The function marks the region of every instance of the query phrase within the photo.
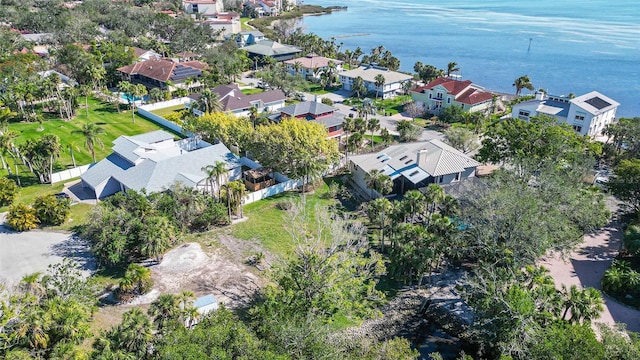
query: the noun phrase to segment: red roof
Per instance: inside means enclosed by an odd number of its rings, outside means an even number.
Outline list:
[[[207,67],[208,64],[197,61],[175,62],[164,59],[151,59],[116,69],[119,71],[131,75],[137,74],[163,82],[170,80],[176,76],[181,77],[173,73],[177,68],[188,67],[201,70]]]
[[[438,86],[444,87],[449,95],[454,95],[456,101],[462,103],[471,105],[481,103],[486,101],[492,99],[493,95],[491,92],[487,92],[472,86],[474,84],[469,80],[464,80],[464,81],[440,77],[430,82],[424,86],[415,88],[410,91],[415,92],[422,93],[426,90],[430,90]]]

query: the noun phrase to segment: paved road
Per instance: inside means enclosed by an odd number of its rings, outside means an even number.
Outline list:
[[[95,266],[86,244],[78,238],[68,233],[64,233],[41,231],[15,232],[4,226],[4,214],[0,214],[0,282],[9,286],[17,285],[23,276],[36,272],[45,272],[49,264],[60,263],[64,257],[75,259],[85,270],[94,270]]]
[[[564,284],[568,287],[574,285],[581,287],[592,287],[601,290],[600,282],[604,273],[620,250],[622,236],[621,225],[615,215],[611,222],[606,226],[593,234],[586,235],[582,244],[565,260],[558,255],[549,257],[538,263],[548,268],[558,287]],[[625,306],[603,294],[605,301],[605,310],[598,321],[611,325],[618,323],[626,323],[629,330],[640,332],[640,311]],[[608,199],[608,207],[614,214],[618,209],[618,204],[612,199]]]
[[[338,111],[346,116],[350,114],[354,114],[354,117],[357,116],[357,112],[352,110],[352,106],[348,106],[341,103],[351,94],[349,92],[341,90],[339,91],[320,95],[316,95],[309,93],[302,93],[308,101],[314,100],[319,102],[323,98],[330,98],[334,103],[334,107],[338,109]],[[379,119],[381,128],[385,128],[391,133],[397,135],[396,126],[398,121],[403,120],[408,120],[412,119],[401,114],[397,114],[393,116],[376,115],[375,117]],[[419,140],[442,139],[444,134],[431,130],[424,130],[419,139]],[[247,85],[247,87],[256,87],[258,80],[259,79],[247,77],[247,72],[241,77],[240,82]]]

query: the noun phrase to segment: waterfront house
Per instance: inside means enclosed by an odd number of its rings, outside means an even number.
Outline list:
[[[308,80],[319,81],[322,73],[324,73],[328,71],[332,62],[335,66],[335,70],[334,75],[343,71],[342,65],[345,63],[340,60],[332,59],[313,54],[309,54],[306,56],[284,61],[284,63],[288,71],[292,75],[299,74]]]
[[[370,64],[362,64],[361,66],[355,69],[343,71],[339,73],[340,82],[341,82],[344,90],[352,91],[353,80],[360,76],[363,80],[367,91],[379,94],[380,97],[384,99],[393,97],[398,93],[402,91],[404,83],[411,81],[413,77],[410,75],[390,70],[386,68]],[[381,87],[376,86],[376,79],[377,75],[382,75],[386,82]]]
[[[371,192],[366,183],[366,176],[373,170],[378,170],[387,175],[393,180],[393,194],[402,194],[409,190],[422,188],[432,183],[443,185],[466,180],[475,176],[475,170],[479,163],[463,153],[439,140],[433,140],[411,143],[406,143],[390,146],[376,153],[349,156],[349,166],[354,182],[367,193]]]
[[[543,92],[539,91],[533,100],[528,101],[513,105],[511,116],[515,118],[528,121],[531,117],[541,115],[547,115],[556,118],[558,122],[567,124],[580,134],[595,137],[601,134],[606,125],[611,124],[615,119],[617,109],[620,104],[614,100],[596,91],[593,91],[583,95],[573,98],[565,96],[559,96],[547,95]]]
[[[493,101],[493,94],[468,80],[463,81],[450,78],[442,77],[434,80],[423,86],[412,89],[409,92],[413,101],[423,104],[426,112],[433,114],[438,114],[444,109],[453,106],[457,106],[468,112],[486,111],[491,108]]]
[[[270,40],[262,40],[255,44],[246,46],[241,49],[247,51],[248,57],[258,64],[264,64],[267,57],[273,58],[275,61],[279,62],[295,58],[301,53],[301,49],[294,46],[283,44]]]
[[[184,11],[189,14],[193,14],[212,15],[223,11],[223,0],[182,0],[182,6]]]
[[[266,112],[273,112],[278,110],[285,106],[286,97],[284,93],[278,89],[270,90],[259,93],[247,95],[243,94],[236,83],[227,85],[221,85],[211,89],[212,92],[217,94],[223,111],[230,112],[237,116],[248,116],[251,108],[255,107],[259,113]],[[188,96],[196,102],[200,100],[201,94],[197,93]]]
[[[239,47],[242,47],[255,44],[264,40],[266,40],[265,36],[262,32],[255,30],[251,31],[241,31],[235,38],[237,43]]]
[[[176,87],[184,88],[200,86],[197,81],[188,86],[185,81],[190,78],[197,80],[203,75],[202,70],[206,68],[208,64],[198,61],[193,61],[177,62],[163,58],[160,59],[152,59],[135,63],[131,65],[125,66],[117,69],[123,79],[130,82],[142,84],[149,88],[155,88],[168,89],[168,83],[172,83]]]
[[[279,114],[276,114],[269,117],[272,121],[278,122],[284,118],[294,118],[309,121],[313,121],[324,125],[328,133],[328,138],[337,138],[339,141],[344,133],[342,126],[344,121],[344,115],[336,112],[338,110],[331,106],[315,101],[306,101],[284,107],[279,110]]]
[[[207,17],[206,20],[201,21],[200,24],[209,26],[212,30],[218,34],[217,40],[223,40],[232,36],[233,35],[241,32],[241,26],[240,17],[238,13],[232,12],[227,12],[225,13],[218,13],[213,16]]]
[[[138,191],[144,189],[149,192],[165,191],[173,184],[178,182],[187,187],[194,188],[206,191],[208,174],[202,169],[219,161],[224,162],[227,172],[224,181],[232,181],[241,178],[241,165],[238,157],[229,150],[224,144],[220,143],[213,145],[196,138],[189,138],[175,141],[173,135],[162,130],[132,136],[121,136],[113,141],[113,152],[106,158],[93,165],[81,176],[82,186],[94,193],[97,200],[121,191],[133,190]]]

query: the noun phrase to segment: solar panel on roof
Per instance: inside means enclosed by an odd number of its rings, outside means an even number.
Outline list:
[[[611,105],[610,103],[596,96],[592,98],[585,101],[587,103],[597,109],[600,110]]]

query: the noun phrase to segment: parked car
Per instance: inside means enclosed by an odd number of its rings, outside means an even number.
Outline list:
[[[262,81],[260,81],[257,83],[257,87],[261,89],[267,90],[271,89],[270,88],[269,84],[266,83]]]
[[[609,176],[612,174],[608,171],[601,171],[596,173],[594,180],[593,185],[598,187],[602,189],[605,193],[608,189]]]
[[[69,194],[62,192],[54,194],[55,197],[59,199],[68,199],[70,198]]]
[[[306,98],[304,94],[300,93],[295,93],[294,95],[293,93],[293,98],[298,101],[306,101]]]

